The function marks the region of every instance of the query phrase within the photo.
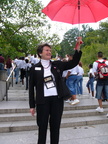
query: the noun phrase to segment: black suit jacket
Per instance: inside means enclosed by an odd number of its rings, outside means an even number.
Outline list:
[[[29,89],[29,102],[30,108],[35,108],[35,104],[44,104],[44,99],[45,101],[44,94],[44,69],[42,65],[41,66],[41,62],[38,63],[31,68],[30,72]],[[80,51],[75,51],[75,53],[73,57],[73,60],[69,61],[70,62],[55,61],[51,61],[51,71],[55,78],[56,87],[57,89],[59,99],[60,98],[62,97],[62,92],[60,90],[60,81],[63,71],[66,70],[70,69],[74,67],[78,64],[81,57],[82,52]],[[36,90],[36,100],[35,98],[35,94],[34,90]]]

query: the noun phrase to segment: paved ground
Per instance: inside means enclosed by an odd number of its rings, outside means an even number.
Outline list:
[[[83,126],[77,127],[65,128],[61,128],[60,133],[60,144],[108,144],[108,124],[103,124],[101,125]],[[22,132],[4,133],[0,133],[0,144],[36,144],[38,131],[27,131],[26,132]],[[0,109],[20,108],[29,108],[28,101],[4,101],[0,102]],[[84,79],[84,84],[83,82],[84,88],[84,96],[80,97],[80,101],[79,105],[85,105],[98,104],[96,99],[89,98],[89,97],[87,94],[87,90],[85,86],[87,79]],[[47,140],[47,144],[50,144],[49,133],[49,129],[48,131]],[[66,102],[65,105],[68,105]]]
[[[86,126],[79,127],[63,128],[61,129],[60,138],[60,144],[108,144],[108,124],[102,124],[104,125]],[[29,131],[27,132],[22,132],[10,133],[6,133],[0,134],[0,144],[36,144],[37,138],[37,131]],[[48,130],[47,140],[47,144],[50,144],[49,139],[49,132]]]

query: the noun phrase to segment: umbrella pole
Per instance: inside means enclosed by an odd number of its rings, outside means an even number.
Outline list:
[[[78,36],[80,36],[80,0],[78,0],[78,27],[79,31]]]

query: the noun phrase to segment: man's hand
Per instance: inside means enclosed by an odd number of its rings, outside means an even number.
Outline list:
[[[35,108],[31,108],[30,111],[31,115],[34,116],[35,112]]]

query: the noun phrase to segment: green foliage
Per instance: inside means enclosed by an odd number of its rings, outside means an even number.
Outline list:
[[[63,57],[67,54],[74,53],[74,48],[76,41],[77,36],[79,32],[78,29],[79,28],[74,28],[76,29],[71,29],[67,32],[64,34],[64,37],[60,45],[61,45],[61,51],[58,53]]]
[[[72,29],[71,29],[64,34],[64,37],[61,43],[61,51],[59,52],[62,57],[63,55],[63,57],[67,54],[72,53],[73,55],[74,51],[74,48],[76,43],[76,39],[79,35],[80,32],[80,37],[81,35],[84,39],[86,36],[87,32],[91,32],[94,30],[87,25],[82,25],[82,29],[84,29],[79,32],[79,29],[77,27]],[[84,47],[84,44],[83,45]]]
[[[108,44],[104,45],[104,44],[95,43],[97,44],[92,44],[89,46],[85,46],[82,50],[83,54],[81,60],[83,64],[83,67],[85,71],[85,74],[87,74],[88,70],[89,70],[88,65],[92,63],[93,65],[93,62],[97,60],[97,53],[100,51],[102,51],[104,55],[104,57],[108,58]]]
[[[83,53],[81,60],[82,61],[85,72],[87,74],[88,69],[89,71],[88,66],[91,62],[92,63],[97,60],[97,53],[100,51],[102,51],[104,55],[105,58],[106,56],[108,60],[108,45],[107,34],[108,30],[107,32],[108,23],[106,22],[100,24],[100,29],[91,31],[89,31],[86,33],[86,37],[83,38],[84,44],[82,49]]]
[[[49,42],[55,46],[58,45],[59,41],[59,39],[57,35],[56,34],[51,36],[50,37],[49,31],[51,27],[47,22],[46,17],[41,11],[43,7],[40,1],[36,0],[1,0],[0,3],[0,41],[1,39],[0,48],[0,53],[2,53],[5,57],[10,54],[13,59],[16,56],[23,56],[27,54],[28,53],[35,54],[36,52],[36,48],[39,43],[45,42]],[[55,48],[55,50],[57,50],[60,48]],[[53,52],[56,53],[55,51]]]
[[[97,60],[97,53],[100,51],[102,51],[104,55],[105,58],[106,56],[108,60],[108,35],[107,37],[108,33],[108,23],[106,22],[102,22],[104,23],[100,23],[100,25],[99,29],[95,30],[94,30],[87,25],[83,25],[82,28],[82,30],[80,32],[80,36],[82,36],[84,44],[83,43],[81,47],[83,54],[81,60],[82,64],[83,62],[83,66],[85,73],[86,76],[88,71],[89,70],[88,65],[92,63]],[[67,54],[71,52],[71,54],[76,42],[76,38],[78,35],[78,28],[75,28],[70,30],[64,34],[64,38],[62,42],[61,43],[61,50],[59,54],[61,54],[64,58],[65,54]]]
[[[2,53],[4,57],[7,57],[7,55],[11,55],[11,58],[15,58],[17,56],[24,56],[27,54],[34,54],[36,53],[36,49],[39,44],[42,43],[46,42],[52,45],[53,57],[57,53],[63,57],[67,54],[72,53],[74,53],[74,49],[76,41],[76,39],[78,36],[79,32],[78,28],[71,29],[65,33],[62,41],[60,44],[60,40],[57,34],[51,34],[50,31],[51,25],[47,23],[46,17],[41,11],[43,7],[41,3],[37,0],[0,0],[0,53]],[[94,62],[97,58],[96,56],[98,51],[102,51],[104,53],[104,57],[108,57],[108,22],[101,22],[98,30],[94,30],[87,25],[83,25],[81,30],[80,32],[80,36],[82,36],[84,43],[81,47],[83,54],[81,60],[83,62],[83,66],[85,71],[85,74],[88,70],[88,66],[89,64]]]

